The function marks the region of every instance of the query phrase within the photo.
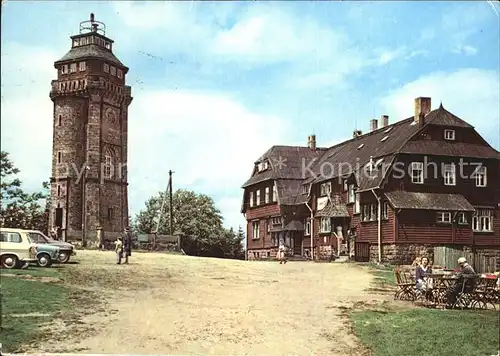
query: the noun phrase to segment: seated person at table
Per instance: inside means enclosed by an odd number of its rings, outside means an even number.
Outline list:
[[[464,257],[460,257],[458,260],[461,270],[458,275],[458,278],[456,282],[453,286],[448,293],[448,304],[453,305],[456,301],[460,292],[462,292],[462,287],[464,292],[469,292],[473,286],[471,277],[475,276],[476,274],[473,268],[469,265]]]
[[[415,280],[416,278],[416,287],[417,289],[425,292],[429,288],[428,281],[429,274],[433,273],[432,272],[431,268],[429,265],[429,261],[427,257],[423,257],[420,264],[416,269]]]

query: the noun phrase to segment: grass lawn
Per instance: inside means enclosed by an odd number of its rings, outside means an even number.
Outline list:
[[[376,311],[353,311],[351,317],[355,332],[362,342],[372,350],[374,356],[389,356],[393,355],[418,356],[422,355],[431,356],[454,356],[458,354],[470,356],[496,355],[500,349],[500,343],[498,335],[500,335],[500,316],[498,311],[480,311],[438,310],[421,307],[414,309],[391,311],[392,310]],[[376,278],[376,284],[384,287],[395,284],[393,267],[370,265]]]
[[[25,270],[2,270],[1,282],[2,306],[1,311],[2,315],[1,326],[1,340],[4,352],[12,352],[17,351],[22,344],[43,336],[41,332],[36,329],[44,323],[51,321],[53,316],[58,312],[70,307],[68,301],[69,289],[61,284],[50,283],[40,280],[9,276],[7,274],[26,275],[34,277],[55,277],[60,273],[58,268],[37,268],[31,267]]]
[[[422,308],[405,311],[392,312],[368,311],[352,312],[355,332],[362,342],[372,350],[374,356],[388,356],[393,355],[418,356],[422,355],[431,356],[453,356],[459,355],[475,356],[496,355],[499,349],[499,316],[497,311],[475,311],[435,310]]]

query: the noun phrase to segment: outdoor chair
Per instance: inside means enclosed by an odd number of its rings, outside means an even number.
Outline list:
[[[475,291],[479,281],[479,276],[475,276],[463,276],[461,283],[461,291],[459,292],[456,300],[452,306],[451,305],[452,309],[456,308],[465,309],[470,307],[474,299]]]
[[[488,309],[488,305],[491,305],[495,310],[497,302],[498,304],[496,286],[498,278],[494,278],[482,277],[478,281],[472,293],[471,308],[476,309]]]
[[[394,297],[394,299],[404,300],[409,301],[415,301],[415,282],[413,277],[410,271],[401,269],[400,267],[396,267],[394,271],[397,287]]]

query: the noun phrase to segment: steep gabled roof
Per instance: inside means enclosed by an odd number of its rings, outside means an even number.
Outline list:
[[[446,194],[426,193],[399,191],[386,192],[385,195],[392,206],[397,209],[412,209],[441,211],[475,211],[474,208],[466,198],[459,194]]]
[[[302,172],[302,168],[303,160],[308,162],[310,160],[321,156],[325,149],[323,148],[312,149],[308,147],[294,146],[273,146],[263,155],[255,163],[261,162],[267,159],[271,165],[270,169],[258,173],[255,169],[252,177],[245,182],[242,187],[244,188],[270,179],[303,179]]]
[[[71,48],[62,58],[55,62],[55,64],[61,63],[67,61],[71,61],[86,58],[93,58],[102,59],[115,64],[122,67],[126,68],[111,51],[104,48],[98,45],[94,44],[87,45],[76,47]]]
[[[438,109],[432,111],[425,117],[426,123],[434,125],[455,127],[474,128],[474,127],[458,117],[452,113],[446,110],[441,103]]]

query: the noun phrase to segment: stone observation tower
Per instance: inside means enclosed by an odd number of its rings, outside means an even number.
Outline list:
[[[113,41],[105,35],[106,24],[94,20],[94,14],[90,14],[90,20],[80,23],[80,33],[71,37],[71,49],[59,60],[54,63],[57,73],[57,79],[52,81],[50,97],[54,104],[53,113],[53,143],[51,189],[50,227],[59,226],[62,238],[69,241],[81,240],[84,245],[96,240],[97,230],[102,229],[105,239],[114,238],[128,225],[127,174],[128,120],[128,107],[132,100],[130,86],[125,85],[125,77],[129,69],[121,63],[113,53]]]

